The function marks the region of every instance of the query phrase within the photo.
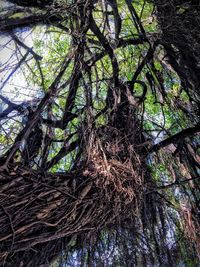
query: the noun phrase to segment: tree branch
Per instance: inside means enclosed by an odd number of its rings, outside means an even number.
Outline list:
[[[178,143],[184,139],[200,132],[200,121],[196,126],[185,129],[178,133],[162,141],[157,144],[153,145],[150,150],[150,152],[156,152],[162,148],[163,148],[171,144]]]

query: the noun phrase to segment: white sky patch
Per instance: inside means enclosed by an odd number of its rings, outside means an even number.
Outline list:
[[[8,78],[16,67],[17,67],[18,63],[23,57],[27,51],[23,48],[20,47],[17,51],[15,43],[11,41],[11,37],[7,35],[2,35],[0,41],[0,88],[2,88],[0,92],[3,96],[9,98],[9,100],[15,103],[21,103],[19,102],[29,101],[37,96],[38,92],[38,88],[32,85],[28,84],[25,78],[21,66],[15,72],[9,79]],[[24,31],[19,34],[18,32],[17,37],[25,43],[28,47],[32,48],[33,45],[32,34],[30,34],[30,31]],[[31,59],[33,55],[29,54],[26,59],[26,61]],[[4,86],[4,81],[8,80],[5,85]]]

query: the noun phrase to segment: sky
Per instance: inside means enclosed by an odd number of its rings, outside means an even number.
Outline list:
[[[9,35],[5,34],[0,34],[0,94],[12,101],[12,102],[17,103],[33,99],[37,93],[37,88],[33,88],[33,85],[29,85],[24,77],[22,70],[19,68],[15,73],[8,81],[4,87],[3,84],[15,68],[17,63],[21,58],[20,52],[16,53],[16,47],[14,43],[11,39]],[[26,29],[25,31],[16,33],[19,38],[29,47],[33,46],[32,34]],[[0,10],[9,5],[6,2],[1,0],[0,3]],[[24,48],[19,48],[23,56],[26,52]],[[2,103],[0,101],[0,113],[1,111],[1,107]],[[30,59],[30,56],[26,57]]]
[[[22,69],[20,68],[16,71],[8,81],[2,89],[3,84],[15,68],[18,62],[18,57],[20,61],[20,55],[18,51],[17,55],[15,51],[15,46],[14,42],[10,41],[10,37],[6,36],[1,36],[0,43],[0,92],[4,97],[8,97],[12,101],[16,103],[25,101],[30,100],[35,97],[37,93],[37,89],[32,87],[34,85],[29,85],[24,77]],[[26,46],[32,47],[32,39],[29,34],[30,33],[25,32],[25,33],[20,34],[22,39],[25,40]],[[26,51],[22,48],[21,50],[24,56]],[[26,57],[30,59],[30,56]]]

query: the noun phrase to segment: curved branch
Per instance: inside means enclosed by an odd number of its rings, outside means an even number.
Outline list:
[[[156,152],[162,148],[163,148],[171,144],[178,143],[184,139],[188,137],[190,137],[200,132],[200,121],[196,126],[185,129],[178,133],[162,141],[157,144],[153,145],[150,150],[150,152]]]
[[[10,32],[18,28],[29,27],[35,26],[38,25],[49,25],[53,24],[54,25],[62,20],[61,19],[59,16],[53,15],[49,16],[49,14],[45,14],[41,15],[32,15],[22,18],[7,18],[3,20],[0,19],[0,32],[4,33],[6,32]]]

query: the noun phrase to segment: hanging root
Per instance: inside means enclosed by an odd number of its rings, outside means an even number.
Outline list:
[[[115,138],[113,138],[105,132],[103,142],[99,137],[97,133],[92,132],[89,139],[89,143],[87,147],[87,164],[84,173],[92,177],[97,188],[104,190],[105,198],[114,208],[115,205],[120,206],[120,210],[125,211],[124,215],[134,215],[139,216],[139,212],[144,188],[144,171],[143,167],[144,161],[138,154],[136,149],[129,141],[128,137],[123,137],[124,141],[122,140],[120,132],[115,129]],[[128,205],[128,212],[127,214],[126,205]]]
[[[181,206],[182,226],[186,237],[193,243],[190,244],[194,244],[195,247],[198,254],[199,260],[200,258],[200,225],[198,217],[198,214],[194,214],[194,210],[198,210],[196,209],[192,209],[182,204]]]

